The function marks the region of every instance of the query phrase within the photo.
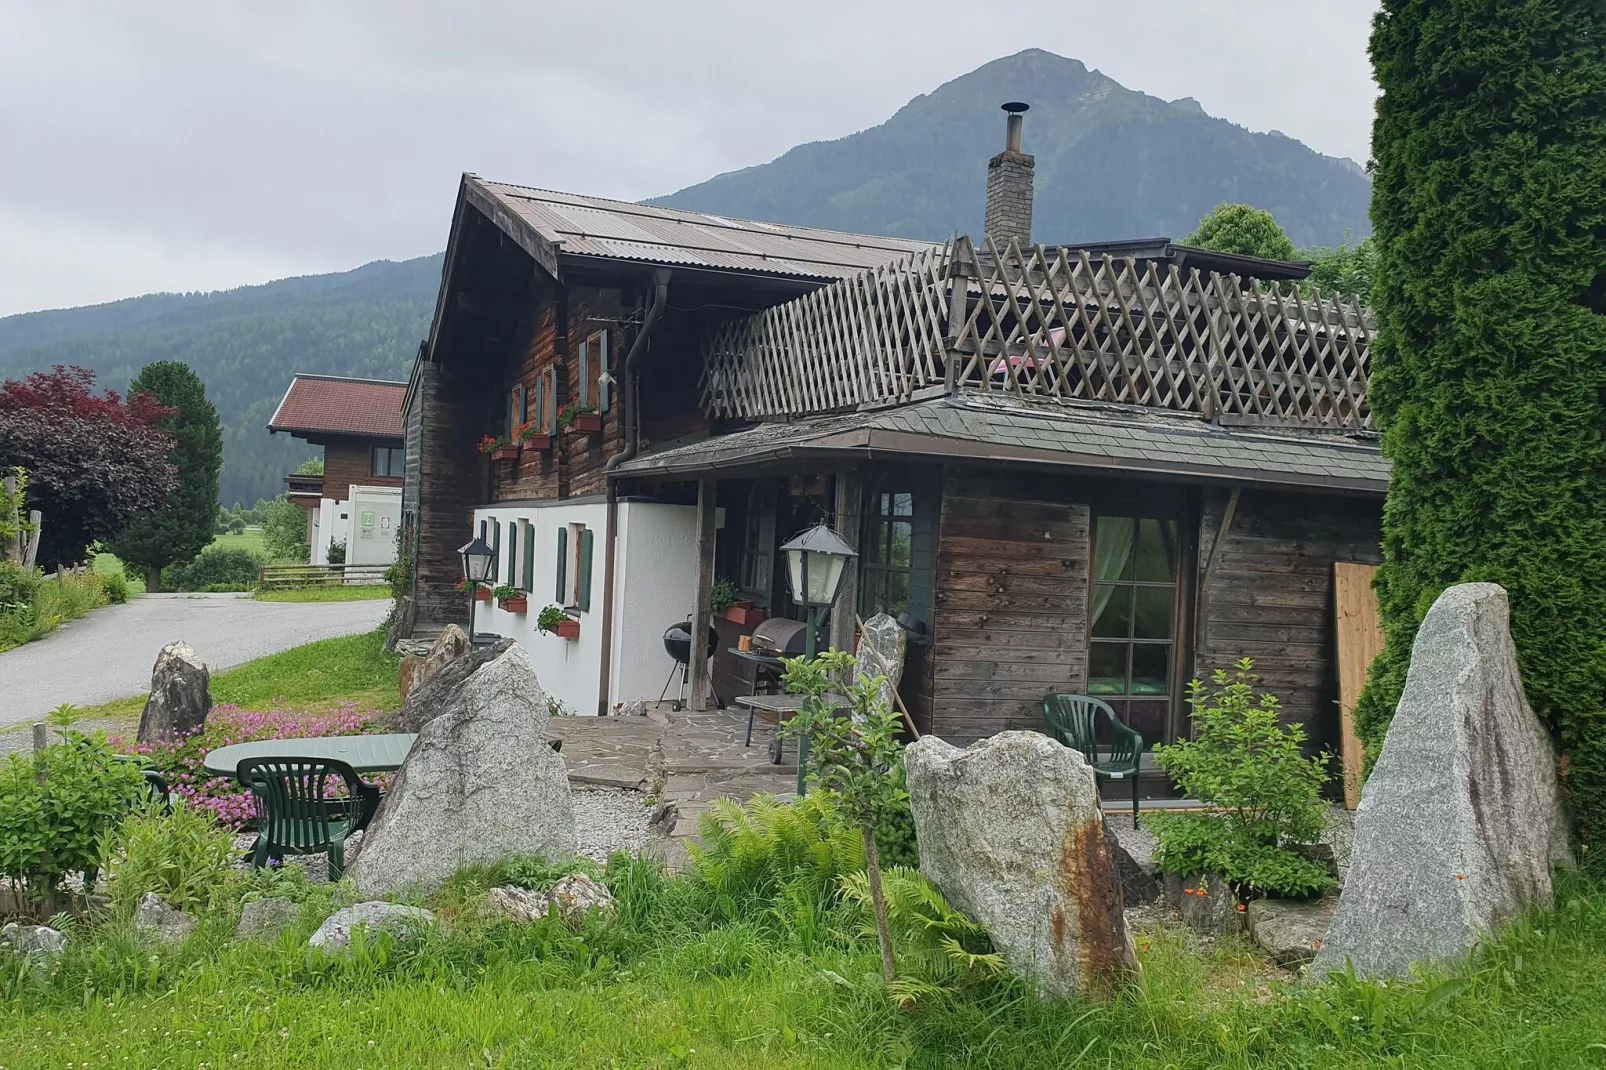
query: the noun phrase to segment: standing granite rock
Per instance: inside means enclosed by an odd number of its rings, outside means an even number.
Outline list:
[[[459,694],[467,682],[479,669],[498,658],[515,645],[512,639],[503,639],[492,645],[473,650],[451,659],[438,662],[438,668],[430,669],[431,659],[435,658],[434,650],[414,672],[410,693],[393,720],[397,732],[417,733],[424,725],[457,702]],[[442,639],[435,645],[440,648],[444,633]]]
[[[879,690],[880,698],[890,708],[894,707],[893,694],[897,687],[903,670],[907,645],[907,633],[895,619],[884,613],[878,613],[865,621],[857,647],[854,677],[856,681],[873,679],[878,676],[885,678]]]
[[[550,859],[573,857],[576,849],[575,823],[565,762],[544,739],[549,718],[546,697],[522,649],[510,643],[498,657],[479,668],[452,693],[450,704],[426,723],[365,834],[362,849],[348,870],[363,895],[382,895],[405,889],[433,892],[456,870],[469,864],[494,862],[515,854],[541,855]],[[463,658],[429,685],[433,686],[469,658]]]
[[[1431,607],[1415,639],[1406,685],[1357,812],[1352,860],[1335,919],[1312,968],[1319,974],[1343,968],[1347,959],[1365,977],[1404,974],[1417,964],[1460,958],[1525,907],[1553,905],[1551,862],[1568,856],[1553,750],[1546,730],[1526,704],[1509,629],[1507,593],[1495,584],[1475,583],[1448,588]]]
[[[203,728],[211,706],[209,671],[194,649],[181,641],[168,644],[160,653],[154,667],[150,691],[137,732],[137,741],[143,743],[180,738]]]
[[[906,751],[907,776],[923,874],[935,884],[952,905],[985,927],[1015,974],[1034,982],[1045,995],[1057,997],[1108,991],[1136,966],[1134,949],[1125,925],[1120,874],[1106,841],[1098,793],[1092,771],[1081,754],[1035,732],[1006,731],[960,750],[929,734]]]

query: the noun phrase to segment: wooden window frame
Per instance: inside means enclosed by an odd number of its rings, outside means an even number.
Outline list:
[[[865,496],[864,521],[860,531],[859,576],[859,612],[866,618],[877,612],[891,612],[882,601],[890,576],[901,575],[904,579],[904,606],[895,616],[913,613],[912,595],[915,570],[916,489],[909,480],[900,480],[894,476],[876,480]],[[894,528],[897,523],[906,523],[910,531],[909,564],[904,566],[893,564],[890,549]],[[878,561],[874,559],[882,535],[887,537],[888,561]],[[909,497],[909,509],[906,515],[895,512],[897,499],[902,496]],[[888,499],[891,512],[882,512],[882,497]]]

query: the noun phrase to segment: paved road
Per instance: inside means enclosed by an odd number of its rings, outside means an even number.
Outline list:
[[[54,634],[0,655],[0,728],[32,721],[59,704],[94,705],[148,690],[152,668],[162,646],[177,639],[191,644],[214,672],[269,654],[312,641],[371,630],[384,619],[390,604],[387,600],[323,603],[256,602],[248,596],[230,594],[140,595],[124,605],[97,609],[86,618],[66,623]]]

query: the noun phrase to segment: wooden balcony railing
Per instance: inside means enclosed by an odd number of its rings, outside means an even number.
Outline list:
[[[291,474],[284,477],[288,496],[293,498],[298,497],[306,497],[321,498],[324,481],[324,475]]]
[[[826,412],[900,402],[928,390],[1167,409],[1221,422],[1368,430],[1373,426],[1366,396],[1369,349],[1376,327],[1368,309],[1334,295],[1301,292],[1293,285],[1159,266],[1155,261],[1092,255],[1077,248],[975,247],[964,239],[829,285],[808,295],[724,326],[706,352],[702,399],[708,415],[749,419]]]

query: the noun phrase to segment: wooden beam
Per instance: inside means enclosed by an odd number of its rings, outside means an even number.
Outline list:
[[[862,523],[865,477],[857,471],[843,470],[835,476],[835,529],[851,547],[858,551]],[[859,558],[849,560],[837,599],[832,608],[829,644],[832,649],[852,650],[859,593]]]
[[[1370,666],[1384,644],[1375,594],[1372,587],[1376,566],[1346,562],[1334,562],[1337,651],[1341,723],[1341,753],[1346,809],[1355,810],[1360,800],[1363,766],[1363,748],[1354,724],[1354,710]]]
[[[708,632],[711,621],[710,597],[714,582],[716,501],[717,482],[714,478],[705,476],[698,481],[696,564],[696,587],[692,621],[689,708],[700,711],[707,710],[710,689]]]

